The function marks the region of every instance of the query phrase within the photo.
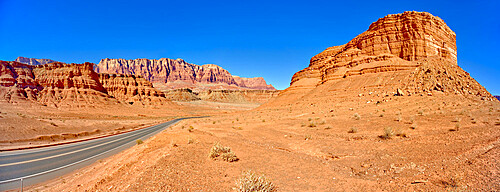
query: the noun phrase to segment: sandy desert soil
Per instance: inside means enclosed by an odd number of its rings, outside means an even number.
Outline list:
[[[401,97],[381,95],[377,90],[369,90],[361,96],[352,97],[353,92],[338,92],[329,100],[319,97],[306,97],[295,105],[265,105],[254,110],[215,116],[209,118],[185,120],[137,146],[68,175],[30,188],[34,191],[178,191],[231,191],[241,173],[250,170],[263,174],[278,186],[279,191],[470,191],[494,191],[500,188],[499,170],[500,102],[475,100],[453,95],[432,96],[418,95]],[[239,159],[235,163],[209,159],[208,154],[215,141],[231,148]],[[382,138],[389,126],[392,132],[388,139]],[[386,101],[378,104],[370,100],[381,100]]]
[[[59,109],[25,102],[13,103],[0,103],[0,140],[0,149],[8,149],[37,146],[95,137],[112,134],[115,134],[164,122],[180,117],[208,115],[231,112],[237,110],[248,110],[259,106],[254,104],[232,104],[212,102],[185,102],[178,105],[157,107],[153,106],[136,106],[119,104],[115,105],[109,105],[102,108],[71,108]]]

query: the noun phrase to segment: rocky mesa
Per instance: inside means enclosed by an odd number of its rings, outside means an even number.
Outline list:
[[[428,93],[436,91],[454,94],[478,96],[484,99],[491,99],[492,95],[466,72],[458,66],[457,61],[456,35],[446,24],[442,19],[425,12],[408,11],[403,13],[388,15],[371,24],[367,31],[359,35],[344,45],[331,47],[311,58],[309,66],[293,75],[291,82],[291,90],[300,87],[313,88],[326,83],[340,83],[350,89],[368,87],[389,87],[401,89],[400,94],[406,95]],[[348,78],[352,76],[363,76],[359,78]],[[367,74],[380,74],[375,76]]]
[[[74,64],[68,64],[57,62],[41,65],[32,65],[24,64],[14,61],[0,61],[0,98],[5,101],[10,102],[16,102],[28,100],[37,102],[43,105],[57,107],[86,107],[107,104],[115,104],[120,102],[124,102],[128,103],[132,102],[146,104],[160,104],[169,102],[164,95],[155,90],[150,83],[141,78],[126,76],[112,76],[103,74],[99,75],[93,69],[94,63]]]
[[[118,59],[110,59],[106,58],[101,60],[95,69],[99,73],[121,74],[130,75],[137,75],[142,77],[156,85],[168,89],[186,88],[213,89],[257,89],[276,90],[273,86],[267,84],[263,78],[246,78],[234,77],[226,70],[219,66],[213,64],[199,65],[192,64],[180,59],[175,60],[166,58],[157,59],[136,59],[132,60]],[[221,85],[219,86],[212,86],[214,85]]]

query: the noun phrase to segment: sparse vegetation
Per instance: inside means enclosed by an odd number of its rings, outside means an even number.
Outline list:
[[[313,137],[309,134],[307,134],[306,136],[305,134],[304,140],[311,140],[312,138]]]
[[[383,139],[391,139],[394,134],[394,132],[392,128],[391,127],[387,127],[385,128],[384,129],[384,134],[380,136],[379,137]]]
[[[353,116],[355,120],[360,120],[361,118],[361,116],[357,113],[356,112]]]
[[[384,114],[380,114],[379,117],[384,117]]]
[[[415,124],[411,124],[410,127],[410,129],[416,129],[417,127],[417,125]]]
[[[264,118],[262,121],[262,122],[266,122]]]
[[[405,138],[409,136],[403,131],[404,130],[398,129],[397,130],[395,134],[397,136],[401,137],[405,137]]]
[[[57,126],[58,125],[53,122],[51,122],[50,125],[57,127]]]
[[[316,127],[317,126],[315,122],[314,121],[310,121],[308,127]]]
[[[193,126],[189,126],[188,131],[191,132],[195,129],[194,128]]]
[[[222,160],[226,161],[231,162],[239,160],[239,158],[234,154],[236,153],[232,152],[230,147],[225,147],[220,144],[217,142],[216,142],[211,149],[209,155],[209,157],[215,160],[216,159],[220,157]]]
[[[462,124],[459,123],[455,124],[455,127],[448,130],[451,131],[459,131],[460,127],[461,129],[461,125]]]
[[[269,180],[263,175],[257,175],[253,172],[251,171],[247,171],[242,174],[240,178],[236,181],[236,186],[234,189],[239,192],[273,192],[277,191],[277,187]]]
[[[188,138],[188,142],[186,143],[191,144],[195,142],[193,138],[189,137]]]
[[[421,117],[424,113],[424,111],[423,110],[419,110],[418,113]]]
[[[351,127],[348,131],[348,133],[357,133],[358,132],[358,128],[354,127]]]
[[[216,124],[216,121],[213,121],[212,124]]]
[[[137,145],[139,145],[143,143],[144,142],[140,139],[137,139],[136,141]]]

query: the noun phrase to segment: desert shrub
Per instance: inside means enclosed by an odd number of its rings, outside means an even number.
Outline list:
[[[379,117],[384,117],[384,114],[380,114]]]
[[[266,122],[264,118],[262,121],[262,122]]]
[[[451,131],[459,131],[460,127],[461,129],[461,125],[462,124],[459,123],[455,124],[455,127],[448,130]]]
[[[396,133],[394,134],[397,136],[404,137],[408,137],[408,136],[405,132],[400,129],[397,129]]]
[[[310,127],[316,127],[317,126],[315,122],[314,121],[310,121],[309,125],[307,126]]]
[[[421,117],[424,113],[424,111],[423,110],[419,110],[418,113]]]
[[[235,190],[241,192],[273,192],[277,191],[277,187],[269,180],[263,175],[257,175],[253,172],[251,171],[247,171],[242,174],[240,178],[236,181],[236,185]]]
[[[235,154],[235,153],[231,151],[230,147],[225,147],[220,144],[217,142],[216,142],[211,149],[209,153],[209,157],[215,160],[216,159],[220,158],[225,161],[231,162],[239,160]]]
[[[195,142],[193,138],[189,137],[188,138],[188,144],[191,144]]]
[[[357,113],[356,112],[353,116],[355,120],[360,120],[361,118],[361,116]]]
[[[355,127],[351,127],[348,131],[348,133],[357,133],[358,131],[359,130]]]
[[[380,136],[379,137],[383,139],[391,139],[394,134],[394,132],[392,128],[391,127],[387,127],[385,128],[384,129],[384,134]]]
[[[305,135],[304,139],[307,140],[311,140],[312,138],[313,137],[309,134],[307,135]]]
[[[327,123],[325,122],[327,121],[323,120],[318,124],[323,125]]]
[[[213,121],[212,124],[216,124],[216,121]]]
[[[312,121],[312,118],[308,118],[308,121]]]
[[[410,129],[416,129],[417,127],[417,125],[416,124],[412,124],[411,126],[410,124]]]
[[[191,132],[195,129],[194,128],[193,126],[189,126],[188,131]]]
[[[137,139],[136,141],[137,145],[139,145],[143,143],[144,142],[140,139]]]

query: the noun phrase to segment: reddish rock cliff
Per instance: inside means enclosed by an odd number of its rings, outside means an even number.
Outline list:
[[[97,66],[96,71],[102,73],[136,75],[140,76],[153,83],[157,84],[161,87],[166,87],[171,89],[180,88],[192,88],[202,86],[205,84],[222,84],[232,86],[235,88],[263,89],[275,89],[270,85],[266,84],[259,79],[255,82],[249,81],[250,86],[241,86],[229,72],[219,66],[211,64],[202,65],[202,66],[188,63],[181,59],[174,60],[166,58],[163,58],[158,60],[140,59],[131,60],[117,59],[102,59]],[[168,85],[160,85],[162,84],[170,84]]]
[[[313,87],[327,82],[334,81],[349,77],[372,73],[392,72],[401,71],[398,75],[407,76],[392,84],[400,84],[402,90],[409,94],[425,92],[433,90],[468,95],[474,95],[492,98],[490,94],[478,83],[457,65],[456,34],[447,26],[443,20],[430,14],[431,13],[410,11],[399,14],[388,15],[371,24],[367,31],[359,35],[345,45],[331,47],[312,58],[308,67],[294,74],[291,82],[291,86]],[[378,82],[384,82],[384,80],[379,78]],[[355,85],[358,87],[363,85]]]
[[[0,61],[0,99],[9,102],[16,102],[20,100],[30,100],[35,101],[43,105],[58,107],[90,107],[98,105],[115,104],[121,101],[129,104],[132,102],[135,104],[153,105],[169,103],[163,94],[153,88],[150,82],[144,79],[131,76],[112,76],[103,74],[99,75],[93,69],[94,64],[90,63],[78,64],[66,64],[58,62],[42,65],[29,65],[16,62]]]
[[[150,82],[142,78],[131,75],[102,74],[99,74],[99,78],[101,83],[106,90],[109,95],[117,99],[117,100],[131,104],[154,105],[161,105],[170,103],[168,99],[166,99],[164,93],[155,89]]]
[[[237,76],[233,76],[234,79],[238,85],[238,86],[252,89],[267,90],[277,90],[270,84],[268,85],[264,79],[264,78],[261,77],[247,78]]]
[[[49,59],[41,59],[29,58],[23,57],[19,57],[14,61],[21,63],[32,65],[40,65],[52,63],[56,62],[56,61]]]

